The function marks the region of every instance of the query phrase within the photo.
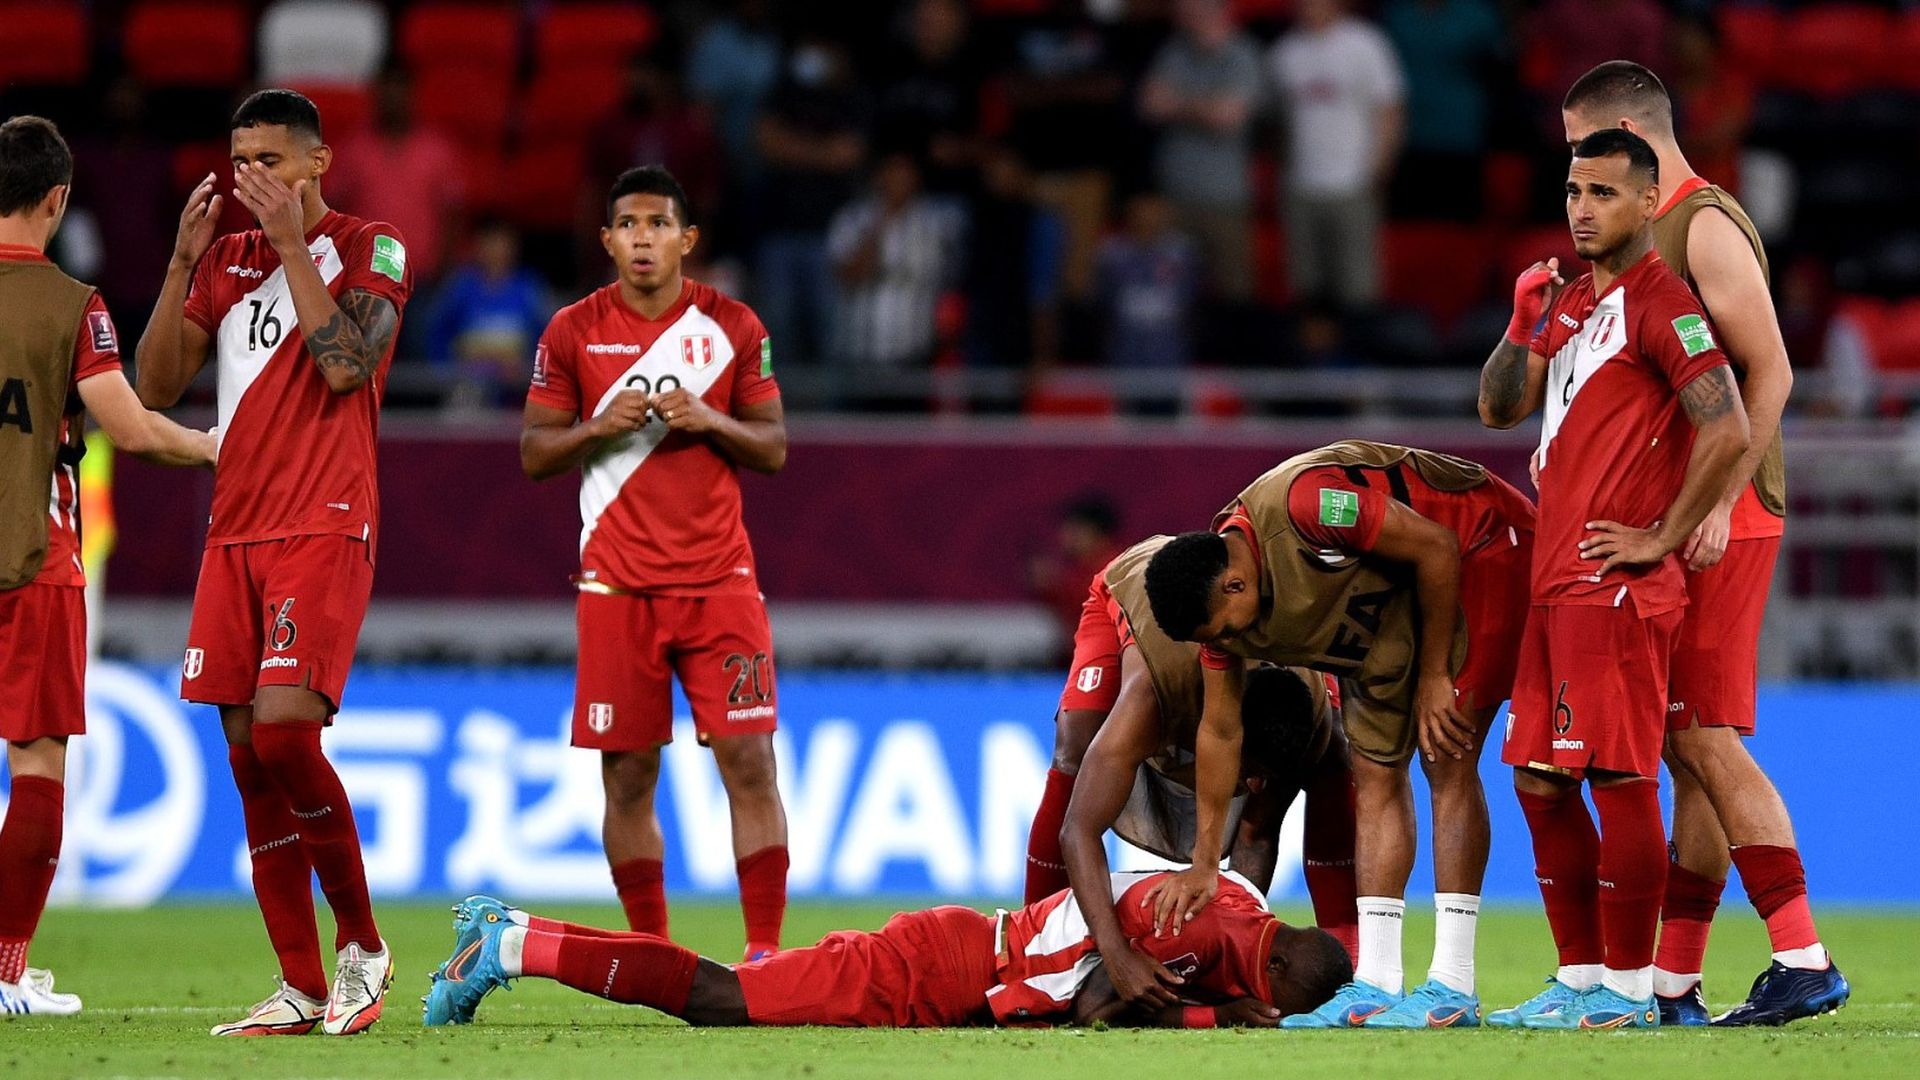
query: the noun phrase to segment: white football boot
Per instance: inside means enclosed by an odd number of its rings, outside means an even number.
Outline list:
[[[76,995],[53,992],[53,976],[44,969],[28,968],[18,983],[0,982],[0,1015],[42,1015],[65,1016],[78,1014],[82,1008],[81,999]]]
[[[287,984],[283,979],[278,979],[275,992],[255,1005],[243,1019],[214,1027],[209,1032],[215,1036],[264,1036],[307,1035],[320,1023],[326,1004],[324,1000],[313,998]]]
[[[351,943],[337,955],[335,977],[325,1011],[322,1030],[329,1035],[352,1035],[363,1031],[380,1018],[385,994],[391,983],[391,958],[383,940],[379,952],[367,953],[356,943]]]

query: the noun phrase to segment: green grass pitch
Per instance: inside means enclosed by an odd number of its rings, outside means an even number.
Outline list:
[[[836,1078],[840,1077],[1099,1078],[1193,1076],[1196,1066],[1235,1076],[1442,1077],[1467,1080],[1677,1076],[1683,1080],[1920,1077],[1920,913],[1825,913],[1822,934],[1855,985],[1853,1003],[1844,1011],[1779,1030],[1568,1033],[1465,1031],[1410,1033],[1157,1032],[1048,1030],[854,1031],[826,1029],[694,1030],[645,1010],[616,1006],[546,983],[525,981],[488,999],[471,1028],[422,1030],[417,1001],[452,940],[447,906],[382,906],[382,924],[399,962],[385,1017],[368,1033],[355,1038],[212,1039],[205,1029],[233,1016],[271,989],[272,961],[254,910],[237,906],[171,906],[136,912],[55,910],[45,919],[32,959],[55,970],[61,989],[82,993],[89,1008],[77,1019],[0,1017],[0,1077],[241,1077],[257,1080],[333,1077],[641,1077]],[[1552,964],[1546,929],[1537,912],[1508,908],[1483,916],[1480,953],[1482,997],[1491,1009],[1531,995]],[[1714,935],[1706,984],[1716,1009],[1737,1001],[1766,958],[1765,934],[1750,912],[1731,904]],[[737,956],[742,944],[736,907],[679,905],[672,910],[676,937],[721,959]],[[892,907],[804,904],[789,911],[787,941],[804,943],[833,928],[878,926]],[[1417,982],[1431,944],[1431,918],[1410,917],[1406,954]],[[551,909],[560,917],[612,926],[617,914],[609,907]]]

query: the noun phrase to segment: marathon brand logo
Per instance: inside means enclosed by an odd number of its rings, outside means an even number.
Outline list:
[[[1700,314],[1688,314],[1675,319],[1672,324],[1681,345],[1687,356],[1691,358],[1716,347],[1711,328]]]
[[[1555,704],[1553,726],[1556,737],[1551,744],[1553,750],[1580,751],[1585,749],[1584,740],[1565,737],[1570,731],[1574,723],[1573,709],[1564,699],[1569,685],[1564,679],[1560,685]]]
[[[257,268],[245,267],[235,264],[227,266],[225,273],[238,276],[248,280],[259,280],[265,277],[265,271]]]
[[[100,353],[115,353],[119,351],[116,332],[109,313],[105,311],[93,311],[88,313],[87,320],[93,351]]]
[[[640,355],[645,352],[645,347],[632,343],[590,343],[584,346],[584,351],[591,355],[626,355],[633,356]]]
[[[260,665],[260,670],[265,671],[271,669],[298,668],[299,662],[297,658],[285,656],[265,658]]]
[[[726,714],[727,721],[741,722],[774,717],[777,709],[771,705],[759,705],[754,707],[730,709]]]

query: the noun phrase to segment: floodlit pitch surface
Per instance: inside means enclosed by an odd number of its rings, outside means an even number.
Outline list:
[[[1673,1076],[1683,1080],[1920,1077],[1920,912],[1822,914],[1822,933],[1854,984],[1853,1002],[1841,1013],[1774,1030],[1547,1033],[1476,1031],[1365,1033],[1023,1030],[883,1031],[820,1029],[694,1030],[644,1009],[616,1006],[537,980],[491,995],[471,1028],[422,1030],[418,1000],[452,940],[447,906],[383,905],[379,914],[399,964],[383,1019],[365,1036],[215,1040],[206,1028],[237,1016],[272,989],[272,958],[254,910],[235,906],[169,906],[141,912],[52,910],[43,925],[32,960],[56,971],[60,989],[82,993],[89,1007],[78,1019],[0,1017],[0,1077],[243,1077],[253,1080],[334,1077],[568,1078],[815,1077],[1097,1078],[1227,1076],[1443,1077],[1470,1080]],[[1534,911],[1506,908],[1482,918],[1481,989],[1488,1009],[1532,995],[1553,964],[1545,923]],[[1716,1010],[1737,1001],[1766,960],[1765,934],[1748,908],[1730,903],[1714,934],[1706,987]],[[738,911],[732,906],[678,904],[671,913],[678,938],[724,959],[742,948]],[[878,926],[892,909],[808,904],[788,912],[787,942],[804,943],[833,928]],[[1431,943],[1431,918],[1409,918],[1410,982],[1420,980]],[[553,908],[558,917],[612,926],[618,915],[611,906]]]

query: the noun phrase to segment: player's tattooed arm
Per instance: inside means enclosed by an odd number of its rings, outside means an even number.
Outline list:
[[[1497,428],[1510,428],[1538,409],[1544,398],[1545,360],[1532,353],[1528,346],[1502,339],[1483,366],[1480,379],[1479,412],[1484,425]]]
[[[342,295],[336,311],[306,335],[307,345],[316,365],[332,390],[342,394],[358,388],[370,379],[397,334],[399,323],[398,311],[390,300],[365,290],[353,289]]]
[[[1725,417],[1729,412],[1741,406],[1740,393],[1729,366],[1723,364],[1715,367],[1695,378],[1679,391],[1679,397],[1689,419],[1697,429]]]

